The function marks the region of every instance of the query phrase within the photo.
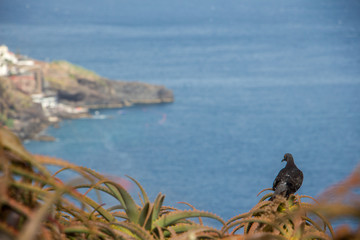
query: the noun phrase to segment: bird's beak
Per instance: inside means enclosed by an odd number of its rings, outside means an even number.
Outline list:
[[[283,158],[281,162],[286,161],[285,157],[284,160]]]

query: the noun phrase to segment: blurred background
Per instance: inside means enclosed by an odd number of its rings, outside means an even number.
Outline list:
[[[226,219],[249,210],[260,198],[256,196],[259,191],[272,186],[273,180],[284,164],[280,162],[286,152],[292,153],[296,164],[304,172],[304,182],[299,192],[314,197],[349,174],[360,161],[360,2],[356,0],[343,1],[323,0],[314,1],[258,0],[245,1],[185,0],[168,1],[164,0],[143,1],[103,0],[52,1],[42,0],[0,0],[0,44],[6,44],[12,51],[45,61],[63,59],[90,69],[107,78],[163,85],[174,91],[175,103],[154,105],[139,105],[124,109],[98,110],[105,118],[61,121],[60,128],[47,128],[47,133],[55,137],[55,142],[26,142],[26,148],[31,152],[58,157],[112,176],[130,175],[139,181],[153,200],[159,191],[166,194],[165,204],[178,207],[177,202],[187,201],[199,209],[211,211]]]

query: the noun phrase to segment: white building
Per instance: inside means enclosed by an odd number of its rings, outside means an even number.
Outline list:
[[[8,68],[6,63],[4,62],[0,62],[0,76],[4,76],[8,75]]]
[[[14,53],[10,52],[7,46],[5,45],[1,45],[0,48],[0,76],[6,76],[10,74],[14,74],[26,72],[28,70],[25,68],[21,68],[15,67],[17,66],[22,67],[30,66],[34,66],[34,61],[25,57],[21,57],[19,60]],[[10,63],[16,65],[11,68],[10,69],[8,65]]]
[[[21,66],[32,66],[34,65],[34,61],[25,56],[20,56],[18,59],[18,63],[17,61],[16,65]]]
[[[8,66],[7,66],[9,62],[15,64],[18,62],[18,61],[17,57],[13,53],[9,51],[7,46],[3,45],[1,45],[0,48],[0,76],[4,76],[8,75],[8,70],[9,72]]]
[[[41,94],[34,94],[31,96],[34,103],[40,103],[43,109],[52,108],[53,108],[57,107],[58,103],[57,95],[56,93],[52,93],[50,94],[45,94],[47,95]]]
[[[14,53],[13,53],[9,51],[7,46],[5,45],[1,45],[0,48],[0,61],[3,62],[7,61],[12,63],[17,64],[18,62],[18,60]]]

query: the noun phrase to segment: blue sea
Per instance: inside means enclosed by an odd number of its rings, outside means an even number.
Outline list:
[[[97,110],[99,118],[62,121],[59,128],[50,128],[45,132],[57,138],[55,142],[28,142],[24,145],[30,152],[62,158],[74,163],[92,168],[107,175],[123,177],[130,175],[141,183],[152,199],[160,192],[166,194],[166,205],[181,207],[177,202],[186,201],[198,208],[216,213],[225,219],[247,211],[259,201],[258,192],[272,186],[273,179],[284,165],[281,161],[285,152],[293,153],[297,166],[304,172],[304,181],[299,193],[316,197],[329,187],[345,178],[360,163],[360,2],[355,0],[342,1],[328,0],[266,0],[225,1],[205,0],[130,0],[76,0],[49,1],[45,0],[1,0],[0,5],[0,44],[6,44],[13,51],[41,60],[49,61],[63,59],[90,69],[107,78],[163,85],[174,91],[175,103],[152,105],[139,105],[123,109]],[[137,190],[135,185],[130,191],[136,196]]]

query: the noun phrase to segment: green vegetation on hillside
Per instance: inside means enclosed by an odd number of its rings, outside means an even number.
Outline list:
[[[7,115],[0,113],[0,125],[2,125],[12,128],[14,124],[14,119],[10,118],[7,117]]]
[[[71,63],[63,60],[57,60],[49,63],[49,70],[45,73],[45,77],[47,81],[51,82],[55,82],[60,85],[61,83],[66,85],[70,84],[79,84],[76,80],[81,79],[86,79],[87,81],[91,81],[95,82],[99,84],[106,84],[103,78],[94,72],[77,65]]]
[[[34,105],[32,101],[30,96],[19,91],[11,84],[10,79],[6,78],[0,78],[0,123],[7,126],[11,127],[13,124],[13,119],[18,117],[20,112],[29,109]]]
[[[92,79],[99,78],[101,77],[94,72],[84,68],[78,65],[76,65],[64,60],[57,60],[55,61],[54,61],[50,64],[56,65],[62,68],[66,69],[66,71],[72,74],[77,75],[81,75],[88,78],[94,78]]]

